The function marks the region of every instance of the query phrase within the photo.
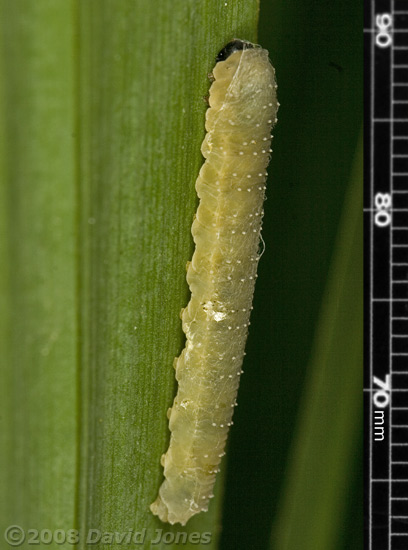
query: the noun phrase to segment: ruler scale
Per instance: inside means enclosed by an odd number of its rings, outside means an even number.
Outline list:
[[[366,357],[364,379],[365,401],[365,495],[366,527],[365,548],[369,550],[408,550],[408,544],[408,0],[372,0],[366,3],[365,20],[365,268],[365,311]]]

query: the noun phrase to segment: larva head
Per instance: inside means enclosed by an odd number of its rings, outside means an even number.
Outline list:
[[[270,129],[275,121],[278,104],[276,94],[275,72],[269,60],[267,50],[255,46],[246,42],[235,40],[226,46],[219,55],[223,52],[224,60],[218,62],[214,68],[213,73],[215,80],[210,89],[209,103],[211,108],[207,112],[206,118],[207,122],[206,127],[209,132],[214,124],[219,124],[226,128],[230,127],[235,130],[244,127],[254,127],[255,134],[261,133],[265,136],[270,134]]]
[[[224,61],[232,54],[237,51],[241,51],[247,49],[254,48],[254,45],[252,43],[238,39],[234,39],[225,46],[218,54],[216,58],[216,62]]]

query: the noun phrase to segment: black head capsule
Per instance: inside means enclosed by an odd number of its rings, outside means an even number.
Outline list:
[[[216,58],[216,62],[224,61],[232,54],[237,51],[253,48],[254,46],[251,42],[243,41],[238,39],[234,39],[225,46],[218,54]]]

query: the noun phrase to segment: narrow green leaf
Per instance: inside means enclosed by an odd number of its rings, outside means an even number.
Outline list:
[[[139,0],[100,1],[90,0],[79,4],[80,91],[81,271],[81,382],[82,404],[81,462],[78,525],[85,530],[95,527],[105,531],[123,532],[132,529],[144,539],[144,548],[172,548],[187,539],[182,548],[197,548],[197,543],[209,532],[207,548],[216,548],[220,517],[220,487],[208,513],[193,518],[185,527],[165,525],[150,513],[149,506],[156,497],[163,475],[159,457],[167,449],[169,436],[166,412],[173,399],[175,387],[173,360],[181,351],[184,339],[178,314],[188,301],[185,266],[192,254],[191,225],[197,202],[194,185],[202,160],[200,147],[204,134],[205,97],[209,88],[208,74],[213,67],[216,54],[234,36],[255,40],[258,7],[257,0],[231,2],[182,0],[143,2]],[[160,544],[152,545],[159,529],[164,530]]]
[[[228,465],[221,545],[223,550],[249,547],[264,548],[269,546],[272,522],[279,514],[289,450],[294,437],[297,417],[302,414],[299,404],[329,268],[335,246],[335,240],[358,137],[362,115],[362,45],[361,34],[362,4],[357,2],[327,2],[320,0],[274,1],[261,1],[258,42],[269,51],[271,60],[276,69],[280,106],[277,125],[274,130],[273,151],[267,184],[263,236],[266,247],[260,263],[243,374],[227,453]],[[350,497],[348,504],[350,514],[358,514],[358,505]]]
[[[305,393],[300,409],[300,416],[282,501],[273,536],[272,548],[278,550],[324,550],[337,548],[346,505],[345,497],[351,477],[351,469],[361,428],[362,394],[362,186],[362,138],[357,149],[354,167],[345,201],[338,237],[316,333],[314,349],[308,371]]]
[[[17,524],[26,529],[73,528],[75,511],[77,436],[77,351],[76,290],[77,268],[75,223],[77,214],[74,134],[74,106],[73,5],[71,1],[0,0],[0,118],[0,296],[0,406],[1,440],[0,463],[0,536],[4,547],[3,532],[8,525]]]

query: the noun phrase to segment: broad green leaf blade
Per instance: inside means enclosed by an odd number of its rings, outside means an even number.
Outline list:
[[[208,74],[213,67],[216,54],[234,36],[255,40],[258,5],[254,0],[233,2],[177,0],[171,2],[111,1],[93,0],[79,3],[80,93],[81,269],[81,383],[82,401],[81,470],[78,523],[84,531],[97,525],[103,531],[145,531],[144,548],[149,548],[161,528],[165,538],[153,548],[176,548],[177,537],[187,537],[185,548],[196,548],[204,533],[210,533],[207,548],[216,547],[220,518],[220,487],[208,513],[193,518],[185,527],[165,525],[150,513],[149,506],[156,497],[163,475],[159,457],[167,449],[169,436],[166,412],[172,401],[175,389],[173,359],[180,353],[184,341],[179,314],[188,301],[185,266],[192,254],[191,225],[197,202],[194,185],[202,160],[200,147],[204,134],[205,97],[209,88]]]
[[[21,0],[17,1],[1,0],[0,5],[0,118],[0,219],[0,288],[1,298],[0,369],[1,407],[0,498],[1,536],[8,525],[17,524],[26,529],[43,529],[72,528],[74,524],[77,456],[77,293],[76,219],[77,215],[74,127],[75,120],[73,2],[65,2]]]
[[[304,398],[300,407],[300,417],[280,510],[274,530],[272,548],[278,550],[323,550],[336,548],[341,536],[341,527],[344,520],[346,505],[345,496],[350,482],[356,445],[361,432],[362,394],[362,233],[362,140],[360,140],[351,179],[345,201],[338,237],[316,333],[315,343],[309,368]]]

